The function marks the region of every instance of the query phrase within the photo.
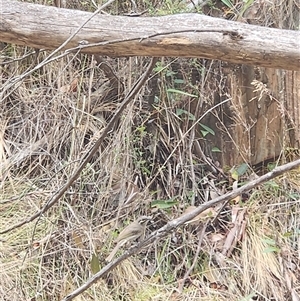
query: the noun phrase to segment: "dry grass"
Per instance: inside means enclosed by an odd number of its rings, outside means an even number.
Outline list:
[[[56,205],[34,222],[0,236],[0,300],[59,300],[82,284],[105,263],[104,259],[112,249],[117,231],[139,215],[154,215],[153,221],[147,229],[147,234],[181,213],[184,207],[192,203],[198,204],[207,200],[208,178],[219,189],[218,182],[207,169],[206,163],[192,152],[192,143],[198,134],[192,131],[178,144],[193,122],[205,112],[205,105],[209,106],[212,93],[208,88],[205,66],[198,60],[163,59],[157,67],[154,76],[130,105],[104,143],[75,182]],[[295,171],[254,191],[238,204],[228,203],[217,219],[207,228],[198,259],[182,290],[179,285],[196,255],[201,227],[187,226],[121,264],[103,279],[75,300],[237,300],[287,300],[294,292],[300,290],[299,235],[300,228],[299,171]],[[8,90],[0,104],[0,226],[2,230],[32,216],[70,178],[84,154],[99,136],[118,104],[117,100],[107,103],[103,97],[109,88],[105,77],[90,56],[70,56],[50,63],[29,76],[13,89]],[[1,81],[4,89],[10,79],[33,68],[35,53],[29,48],[7,45],[1,51]],[[147,58],[113,59],[107,58],[128,91],[145,68]],[[228,257],[223,255],[225,241],[233,225],[236,208],[247,212],[238,226],[245,225],[243,235]],[[174,202],[167,210],[150,207],[153,200],[170,200]],[[201,94],[202,106],[196,105],[191,96]],[[198,83],[192,84],[194,70],[200,74]],[[168,88],[184,91],[183,94],[169,93]],[[48,54],[42,51],[36,60],[40,61]],[[232,187],[227,177],[226,188]],[[127,3],[118,9],[126,9]],[[154,101],[155,111],[150,105]]]

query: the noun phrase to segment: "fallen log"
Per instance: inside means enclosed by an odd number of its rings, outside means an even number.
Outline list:
[[[158,57],[162,56],[177,57],[198,57],[210,59],[216,59],[235,63],[293,70],[300,70],[300,31],[276,29],[230,21],[198,14],[179,14],[157,17],[141,17],[115,16],[98,14],[94,15],[88,12],[72,10],[21,2],[0,0],[1,17],[0,24],[0,41],[20,45],[24,45],[40,49],[56,49],[66,41],[73,34],[78,31],[62,49],[73,52],[79,50],[83,53],[106,55],[115,57],[126,56],[143,56]]]

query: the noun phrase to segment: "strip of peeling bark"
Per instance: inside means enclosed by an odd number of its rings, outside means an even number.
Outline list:
[[[300,31],[283,30],[239,23],[197,14],[181,14],[159,17],[139,17],[96,15],[92,19],[92,13],[14,1],[0,0],[1,17],[0,24],[0,41],[44,49],[54,49],[58,47],[72,35],[86,20],[91,19],[70,41],[63,49],[73,51],[80,49],[83,53],[97,54],[111,56],[142,56],[199,57],[253,65],[291,70],[300,70]]]

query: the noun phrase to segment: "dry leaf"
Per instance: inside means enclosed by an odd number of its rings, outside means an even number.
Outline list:
[[[76,92],[77,92],[78,80],[76,77],[75,79],[73,79],[71,83],[63,86],[61,88],[60,86],[59,92],[63,93]]]
[[[71,234],[73,242],[75,243],[76,247],[80,249],[84,249],[83,238],[84,235],[82,234],[80,230],[77,229],[77,230],[72,231],[72,234]]]
[[[216,216],[217,213],[216,212],[214,209],[215,208],[208,208],[202,212],[193,219],[189,221],[188,220],[185,224],[197,225],[209,218]],[[185,210],[183,214],[181,215],[184,215],[191,212],[197,208],[196,206],[188,206]]]
[[[212,233],[209,237],[210,241],[213,243],[219,242],[220,241],[224,239],[225,237],[225,235],[220,233]]]
[[[70,89],[70,85],[65,85],[61,87],[60,86],[59,92],[62,93],[68,93]]]
[[[74,78],[69,86],[69,88],[68,92],[77,92],[78,80],[78,78],[75,78],[75,80]]]

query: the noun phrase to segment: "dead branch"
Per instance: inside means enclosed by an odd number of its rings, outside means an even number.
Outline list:
[[[68,181],[50,198],[43,208],[33,215],[27,219],[0,232],[0,234],[3,234],[13,230],[33,221],[40,217],[43,214],[50,208],[55,205],[68,189],[80,175],[81,172],[97,151],[103,142],[105,138],[114,126],[115,123],[121,115],[124,110],[130,102],[137,94],[148,78],[157,60],[156,58],[152,58],[146,71],[135,84],[129,92],[120,106],[114,114],[114,115],[107,125],[103,130],[99,138],[91,148],[92,149],[88,150],[82,159],[80,164]]]
[[[0,0],[1,13],[0,32],[0,41],[37,48],[54,49],[61,47],[64,51],[69,51],[112,56],[147,56],[200,57],[210,59],[217,59],[234,63],[295,70],[300,70],[300,56],[299,47],[300,31],[284,30],[240,23],[198,14],[180,14],[158,17],[139,17],[100,15],[97,10],[94,14],[87,12],[21,2]]]
[[[106,275],[118,265],[123,261],[133,255],[139,252],[144,248],[148,246],[156,240],[165,237],[177,228],[182,225],[191,220],[199,214],[205,210],[214,206],[220,203],[228,201],[274,178],[300,166],[300,159],[283,165],[276,168],[270,172],[258,178],[231,192],[224,195],[218,197],[201,205],[191,212],[181,216],[169,222],[164,226],[154,232],[145,239],[135,246],[133,246],[130,248],[122,255],[104,267],[84,284],[62,299],[62,301],[69,301],[74,299],[74,298],[82,293],[95,283]]]

